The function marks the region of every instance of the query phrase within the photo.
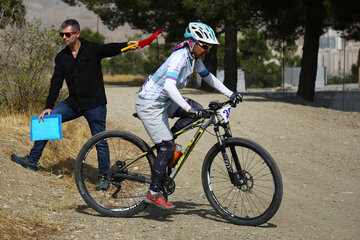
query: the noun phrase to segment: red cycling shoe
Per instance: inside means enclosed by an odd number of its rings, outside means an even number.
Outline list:
[[[169,202],[166,202],[161,193],[161,192],[158,193],[154,195],[149,194],[151,193],[147,193],[147,194],[144,201],[147,203],[152,204],[162,209],[167,210],[174,209],[175,207],[175,205]]]

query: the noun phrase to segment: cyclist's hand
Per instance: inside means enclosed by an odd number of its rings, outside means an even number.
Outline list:
[[[230,100],[235,104],[236,103],[242,102],[243,98],[241,93],[237,92],[235,93],[234,93],[230,96]]]
[[[41,118],[44,123],[44,116],[47,114],[51,114],[52,110],[53,109],[46,109],[40,114],[39,119],[39,123],[41,120]]]
[[[202,111],[197,111],[192,108],[188,111],[188,115],[189,114],[191,118],[195,119],[200,118],[202,118]]]

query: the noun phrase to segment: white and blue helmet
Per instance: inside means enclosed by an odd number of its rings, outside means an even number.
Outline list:
[[[185,31],[184,37],[187,39],[187,38],[191,38],[195,40],[196,41],[200,41],[209,44],[213,45],[215,44],[219,44],[219,43],[212,28],[207,25],[203,23],[197,22],[190,22],[188,26]]]

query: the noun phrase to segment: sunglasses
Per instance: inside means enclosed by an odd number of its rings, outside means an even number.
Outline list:
[[[209,45],[199,42],[196,43],[199,44],[206,52],[206,50],[211,49],[212,45]]]
[[[72,35],[76,33],[78,33],[78,31],[72,31],[74,32],[69,32],[63,33],[65,32],[59,32],[60,37],[64,38],[63,37],[65,34],[66,38],[68,38]]]

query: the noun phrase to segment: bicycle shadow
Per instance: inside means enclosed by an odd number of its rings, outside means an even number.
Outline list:
[[[194,215],[199,216],[203,218],[220,222],[225,223],[229,223],[218,215],[216,214],[215,210],[209,209],[209,205],[204,204],[200,204],[192,202],[174,201],[176,208],[172,210],[166,211],[168,210],[162,210],[155,206],[150,205],[146,207],[143,211],[138,214],[131,217],[132,218],[143,218],[143,219],[159,221],[164,222],[172,222],[174,221],[173,217],[176,215]],[[83,205],[78,205],[75,210],[79,213],[99,217],[108,217],[96,212],[91,208],[85,204]]]
[[[135,216],[135,217],[154,220],[168,222],[173,221],[170,216],[179,215],[192,215],[199,216],[208,220],[234,225],[228,221],[224,219],[219,215],[207,204],[200,204],[192,202],[172,201],[172,202],[176,207],[174,210],[170,211],[161,210],[154,206],[148,206],[143,212],[147,214],[143,216]],[[265,228],[275,228],[278,226],[268,222],[256,227]]]
[[[142,216],[135,216],[135,217],[154,220],[157,221],[172,222],[174,216],[179,215],[192,215],[199,216],[205,219],[213,220],[219,222],[227,223],[227,221],[223,219],[218,215],[216,213],[214,209],[209,209],[209,205],[205,204],[201,204],[192,202],[176,201],[171,201],[176,207],[175,209],[170,211],[162,210],[155,206],[149,205],[143,212]]]
[[[205,219],[222,223],[229,224],[233,225],[233,224],[224,219],[219,215],[207,204],[202,204],[191,202],[177,201],[173,201],[176,207],[175,209],[170,211],[162,210],[154,206],[150,205],[146,208],[140,213],[131,217],[132,218],[142,218],[146,220],[152,220],[162,222],[174,222],[174,216],[179,215],[192,215],[199,216]],[[77,213],[85,214],[97,217],[107,217],[96,212],[87,205],[79,205],[76,209]],[[255,227],[266,228],[275,228],[278,226],[269,222]]]

